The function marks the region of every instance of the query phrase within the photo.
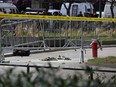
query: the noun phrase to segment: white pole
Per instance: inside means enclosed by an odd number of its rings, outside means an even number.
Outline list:
[[[83,39],[83,21],[81,21],[81,62],[84,63],[84,52]]]

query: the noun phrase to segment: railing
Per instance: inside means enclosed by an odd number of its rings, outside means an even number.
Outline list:
[[[46,66],[41,66],[28,64],[27,65],[23,65],[9,64],[0,64],[0,66],[4,66],[13,67],[17,68],[15,67],[21,67],[26,68],[27,74],[31,73],[30,72],[30,69],[33,68],[37,68],[48,69],[52,68],[53,69],[57,69],[61,68],[59,69],[66,70],[70,70],[73,71],[71,70],[76,71],[85,71],[88,69],[86,68],[80,68],[82,67],[78,68],[75,68],[63,67],[60,68],[61,67],[48,66],[50,65]],[[92,72],[96,72],[109,73],[114,73],[115,74],[116,73],[116,69],[109,70],[101,69],[96,69],[92,68]],[[94,77],[94,73],[91,73],[92,78],[91,76],[92,79]],[[90,66],[90,68],[91,68],[91,67]]]

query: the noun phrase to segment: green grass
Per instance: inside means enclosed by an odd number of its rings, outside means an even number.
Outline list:
[[[105,37],[101,36],[99,37],[101,41],[116,41],[116,37],[106,37],[108,36]]]
[[[89,59],[88,62],[90,62],[100,64],[116,64],[116,56],[110,56],[102,58]]]
[[[82,32],[79,30],[74,30],[72,31],[68,30],[67,32],[63,32],[61,31],[57,32],[45,31],[44,33],[44,37],[47,38],[57,38],[58,37],[72,39],[81,39],[82,35]],[[106,41],[111,41],[115,44],[114,42],[116,42],[116,34],[112,32],[112,33],[109,31],[111,34],[109,34],[109,37],[106,33],[104,36],[104,33],[105,31],[102,32],[102,34],[96,36],[94,32],[90,31],[91,32],[85,31],[83,33],[83,39],[86,40],[92,40],[93,38],[97,38],[101,41],[105,41],[106,44],[107,43],[109,44],[109,42],[107,42]],[[4,30],[3,35],[8,36],[13,36],[13,33],[9,31],[5,31]],[[28,31],[22,31],[20,35],[18,36],[28,36]],[[39,35],[40,38],[41,36],[42,38],[43,34],[40,30],[40,32],[35,32],[37,33],[33,36],[35,36]]]

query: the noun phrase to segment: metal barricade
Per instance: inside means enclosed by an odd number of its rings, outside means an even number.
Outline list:
[[[2,19],[2,22],[0,27],[1,31],[0,30],[1,38],[1,44],[2,50],[7,49],[23,49],[38,50],[43,49],[43,50],[55,48],[54,49],[60,48],[58,49],[70,48],[81,48],[82,56],[83,58],[83,52],[85,47],[89,47],[92,39],[94,38],[97,39],[101,40],[101,41],[109,38],[114,40],[116,37],[116,26],[115,21],[106,21],[106,22],[102,20],[85,20],[83,17],[82,20],[78,20],[70,19],[65,20],[59,19],[56,16],[56,19],[37,19],[29,18],[31,19],[24,18],[26,19],[10,18],[12,19],[8,18]]]

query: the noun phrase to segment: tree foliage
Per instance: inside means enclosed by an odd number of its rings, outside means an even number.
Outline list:
[[[16,0],[13,0],[13,2],[16,6],[20,12],[23,11],[25,11],[26,7],[30,7],[31,5],[31,0],[18,0],[16,3]]]

